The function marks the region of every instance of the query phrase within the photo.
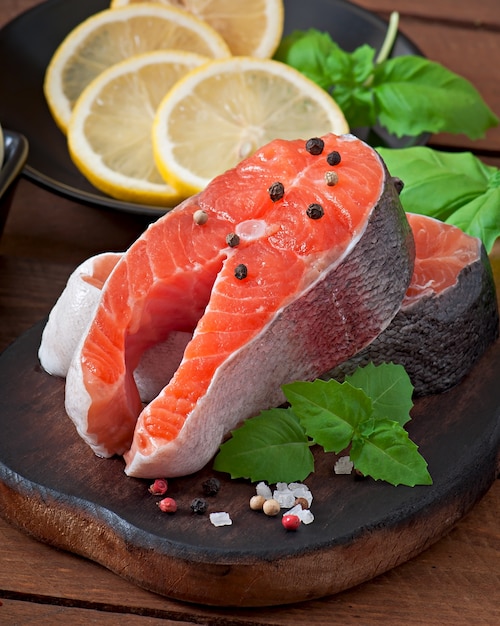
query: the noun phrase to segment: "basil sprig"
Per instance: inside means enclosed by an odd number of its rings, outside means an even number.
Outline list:
[[[310,382],[295,382],[282,387],[289,404],[289,408],[276,408],[262,412],[231,433],[232,437],[222,444],[214,462],[214,470],[230,473],[232,478],[249,478],[253,481],[288,482],[304,480],[314,469],[314,459],[310,447],[316,444],[326,451],[339,453],[348,449],[355,467],[365,475],[397,485],[433,484],[426,463],[404,428],[410,417],[413,387],[405,370],[401,365],[387,364],[376,366],[370,364],[363,368],[359,368],[344,382],[317,380]]]
[[[482,137],[488,128],[495,126],[500,122],[470,82],[437,63],[416,55],[401,56],[389,59],[375,59],[375,50],[368,45],[362,45],[351,53],[344,51],[332,40],[330,35],[314,29],[296,31],[283,39],[274,57],[295,68],[329,92],[343,111],[351,128],[372,127],[378,124],[397,137],[443,132],[464,134],[473,140]]]

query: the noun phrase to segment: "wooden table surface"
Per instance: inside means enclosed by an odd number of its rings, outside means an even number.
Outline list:
[[[280,608],[228,610],[186,605],[145,591],[125,581],[95,563],[41,544],[0,520],[0,623],[6,625],[71,623],[85,623],[142,625],[159,623],[225,624],[297,624],[306,619],[311,626],[322,624],[449,625],[470,624],[493,626],[500,623],[500,483],[498,479],[483,499],[442,540],[411,561],[356,588],[325,599]],[[7,223],[0,241],[0,350],[48,313],[74,267],[97,252],[125,249],[147,226],[147,218],[86,207],[52,194],[20,178]],[[495,113],[500,116],[500,5],[497,0],[419,0],[356,0],[361,5],[385,17],[396,8],[401,14],[400,28],[420,47],[426,56],[441,63],[473,82]],[[437,135],[430,140],[433,147],[472,150],[487,163],[500,167],[500,127],[490,130],[484,138],[473,142],[462,136]],[[25,10],[39,4],[39,0],[2,0],[0,4],[0,27]],[[500,285],[500,249],[498,241],[492,256],[496,280]]]

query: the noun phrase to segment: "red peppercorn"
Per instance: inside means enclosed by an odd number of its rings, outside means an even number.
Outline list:
[[[299,517],[297,515],[285,514],[282,518],[282,524],[285,529],[291,531],[296,531],[299,527],[301,522]]]
[[[168,497],[159,501],[157,504],[161,511],[168,513],[175,513],[177,509],[177,504],[175,500],[172,498]]]
[[[162,495],[166,493],[168,489],[168,484],[167,480],[163,479],[156,479],[153,484],[149,486],[149,492],[154,495]]]

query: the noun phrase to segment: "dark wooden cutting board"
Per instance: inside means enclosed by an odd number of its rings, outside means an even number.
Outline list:
[[[193,515],[190,509],[191,499],[202,495],[202,482],[214,473],[209,466],[195,475],[170,481],[169,494],[177,500],[179,508],[175,515],[162,514],[148,488],[150,481],[125,477],[122,459],[98,459],[79,438],[63,407],[64,381],[47,375],[39,366],[37,352],[43,325],[42,321],[14,343],[0,358],[0,513],[4,518],[41,541],[92,559],[140,586],[172,598],[211,605],[262,606],[295,602],[332,594],[372,578],[413,557],[444,535],[486,492],[496,476],[500,441],[500,342],[496,342],[459,386],[441,395],[419,399],[415,404],[407,430],[428,462],[434,485],[411,488],[333,474],[334,454],[316,453],[316,472],[305,481],[312,491],[315,521],[294,533],[284,531],[279,519],[249,510],[248,502],[256,488],[247,481],[232,481],[225,475],[218,475],[222,484],[219,494],[209,499],[209,511],[228,511],[234,524],[217,528],[211,524],[207,515]]]

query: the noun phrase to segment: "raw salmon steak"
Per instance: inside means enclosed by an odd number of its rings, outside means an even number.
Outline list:
[[[140,477],[175,476],[196,472],[212,458],[226,434],[247,418],[284,400],[280,385],[296,380],[311,380],[360,351],[388,326],[401,305],[413,271],[414,247],[413,238],[394,183],[377,152],[353,136],[326,135],[321,141],[273,141],[231,170],[213,180],[201,194],[187,200],[150,226],[120,259],[106,281],[97,308],[70,364],[66,382],[66,409],[84,440],[101,456],[124,454],[127,474]],[[189,333],[191,337],[172,377],[147,407],[142,405],[133,374],[144,352],[165,341],[174,333]]]
[[[413,384],[415,395],[425,395],[442,392],[459,383],[499,335],[499,318],[495,285],[489,260],[481,240],[466,234],[456,227],[422,215],[406,214],[414,236],[416,251],[414,273],[400,310],[387,329],[364,350],[331,372],[330,376],[341,380],[356,368],[371,362],[378,364],[391,361],[404,366]]]
[[[38,354],[41,365],[50,374],[65,377],[79,341],[88,324],[88,320],[93,315],[101,294],[102,288],[113,268],[121,257],[120,253],[104,253],[92,257],[86,260],[73,271],[68,280],[66,286],[50,313],[42,334],[41,342]]]

